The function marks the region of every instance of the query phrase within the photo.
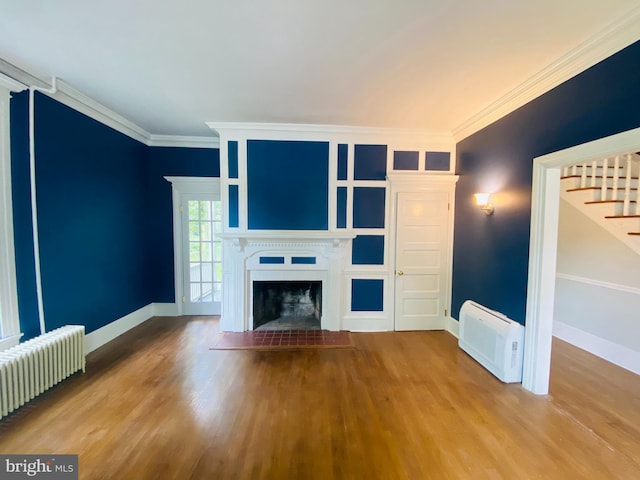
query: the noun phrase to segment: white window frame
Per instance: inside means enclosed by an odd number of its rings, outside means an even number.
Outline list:
[[[179,316],[183,314],[184,309],[182,299],[185,294],[183,283],[184,274],[183,265],[183,248],[181,248],[182,242],[183,229],[180,209],[185,196],[202,194],[211,195],[216,199],[220,200],[220,177],[187,177],[165,176],[164,179],[171,183],[172,187],[173,213],[174,249],[174,278],[175,300]]]
[[[18,306],[14,240],[11,182],[10,127],[10,93],[25,90],[25,86],[0,73],[0,351],[16,345],[21,337]]]

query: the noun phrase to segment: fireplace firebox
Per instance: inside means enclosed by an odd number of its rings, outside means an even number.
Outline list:
[[[286,281],[281,280],[277,281],[253,281],[253,330],[284,330],[321,329],[322,305],[322,281]]]

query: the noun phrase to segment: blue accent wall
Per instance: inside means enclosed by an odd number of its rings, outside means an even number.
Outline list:
[[[384,265],[384,235],[357,235],[352,242],[352,265]]]
[[[229,185],[228,190],[228,196],[229,194],[228,202],[229,206],[228,217],[228,223],[230,228],[235,228],[239,227],[239,189],[238,185]]]
[[[89,333],[150,303],[174,301],[172,215],[171,187],[163,175],[219,176],[218,150],[148,147],[44,95],[36,94],[36,171],[41,269],[45,318],[48,331],[66,324],[83,324]],[[11,102],[11,146],[12,186],[19,313],[25,340],[39,334],[30,204],[28,133],[28,93],[13,95]]]
[[[284,264],[285,260],[283,256],[261,256],[259,259],[259,263],[262,264]]]
[[[384,281],[380,279],[352,279],[352,290],[351,311],[384,311],[383,304]]]
[[[12,196],[16,269],[16,277],[18,293],[18,305],[21,330],[24,334],[23,340],[39,335],[39,327],[34,258],[33,253],[33,236],[31,220],[30,182],[29,169],[28,102],[28,92],[12,95],[10,104],[11,166]]]
[[[293,256],[291,259],[291,263],[294,264],[298,264],[315,265],[316,263],[316,257],[303,257]]]
[[[425,152],[425,170],[436,171],[449,171],[451,167],[451,163],[450,162],[451,156],[450,152]]]
[[[336,206],[337,210],[337,215],[336,224],[337,228],[346,228],[347,216],[347,187],[337,187],[337,202]]]
[[[419,152],[415,151],[395,151],[393,159],[393,170],[418,170],[419,160]]]
[[[337,157],[338,164],[337,171],[338,169],[337,180],[347,180],[348,170],[348,144],[338,144],[338,159]]]
[[[152,287],[145,279],[147,237],[144,211],[146,200],[144,187],[146,146],[97,122],[39,93],[36,97],[36,174],[43,300],[47,330],[67,324],[84,324],[88,333],[149,303],[153,296]],[[28,139],[19,127],[13,136],[12,165],[17,174],[13,177],[16,237],[21,323],[26,338],[39,333],[36,300],[33,294],[34,277],[33,260],[24,261],[32,252],[32,236],[30,218],[21,204],[29,195],[28,176],[28,149],[24,146]],[[12,125],[24,125],[28,120],[27,97],[24,93],[12,100]]]
[[[248,229],[294,230],[328,230],[328,204],[329,142],[253,140],[248,140],[247,146]]]
[[[148,242],[146,248],[147,256],[146,281],[151,283],[154,302],[175,302],[174,275],[173,220],[171,185],[163,176],[220,177],[219,149],[172,147],[149,147],[147,154],[145,179],[147,234],[152,241]]]
[[[234,179],[238,178],[238,141],[228,141],[228,174],[229,178]]]
[[[385,228],[385,199],[386,193],[385,188],[367,187],[355,187],[353,190],[353,228]]]
[[[640,126],[640,41],[626,48],[467,138],[457,144],[457,172],[460,176],[456,191],[452,308],[452,315],[457,316],[465,299],[472,299],[523,323],[525,318],[530,224],[532,165],[536,157]],[[480,191],[493,192],[494,216],[486,217],[473,203],[472,194]]]
[[[386,177],[387,151],[387,145],[362,145],[356,144],[354,147],[354,180],[377,180],[384,181]]]

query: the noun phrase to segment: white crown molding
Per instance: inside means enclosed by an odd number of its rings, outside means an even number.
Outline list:
[[[325,140],[331,139],[336,140],[371,142],[380,141],[390,143],[396,140],[404,142],[412,142],[422,144],[434,144],[452,146],[454,142],[451,132],[443,130],[405,129],[397,128],[310,124],[266,123],[222,122],[205,122],[207,126],[219,136],[245,138],[276,139]]]
[[[148,146],[169,147],[218,148],[218,139],[211,137],[156,135],[151,134],[141,127],[81,92],[63,80],[57,79],[57,93],[47,95],[103,124]],[[21,91],[33,86],[47,89],[51,86],[49,82],[0,58],[0,85],[12,91]]]
[[[485,127],[596,64],[640,39],[640,6],[591,37],[500,98],[490,104],[452,130],[456,143]]]
[[[215,149],[219,148],[219,138],[217,137],[186,136],[170,135],[156,135],[152,134],[147,145],[154,147],[177,147],[204,148]]]
[[[0,73],[0,86],[12,92],[19,92],[24,90],[28,88],[27,86],[17,81],[12,78]]]
[[[79,91],[64,81],[58,79],[58,91],[54,94],[50,96],[70,107],[126,135],[147,145],[149,145],[151,135],[147,131]]]

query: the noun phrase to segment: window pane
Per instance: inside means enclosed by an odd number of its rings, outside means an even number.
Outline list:
[[[192,283],[190,286],[190,301],[193,302],[198,302],[200,301],[201,293],[201,285],[198,283]]]
[[[214,242],[214,256],[213,260],[218,260],[218,261],[222,260],[222,243],[220,242]]]
[[[222,264],[220,263],[214,263],[214,270],[215,280],[220,281],[222,280]]]
[[[213,202],[207,201],[200,201],[200,219],[203,220],[211,220],[211,203]]]
[[[212,300],[213,284],[211,283],[202,283],[202,300],[200,301],[207,302],[211,302]]]
[[[189,220],[198,220],[199,218],[199,211],[198,213],[199,206],[199,202],[196,200],[189,200],[188,203],[188,216]]]
[[[202,242],[201,245],[201,258],[203,262],[212,261],[212,252],[211,243],[207,242]]]
[[[205,282],[212,282],[213,280],[213,267],[211,263],[202,263],[201,266],[202,281]]]
[[[213,284],[214,292],[213,297],[213,301],[218,302],[220,302],[222,297],[221,288],[221,283],[215,283]]]
[[[200,226],[199,222],[195,221],[190,221],[189,224],[189,240],[191,241],[195,241],[199,240],[200,236]]]
[[[200,225],[200,231],[201,239],[204,240],[208,241],[212,239],[212,226],[211,222],[202,222]]]
[[[222,209],[221,202],[219,201],[214,201],[213,204],[213,219],[216,220],[220,221],[222,217]]]
[[[200,282],[201,278],[200,276],[201,274],[201,263],[191,263],[190,265],[189,280],[192,282]]]
[[[214,232],[217,234],[222,232],[222,223],[220,222],[214,222],[213,225]]]
[[[200,255],[200,242],[189,242],[189,253],[190,261],[193,262],[198,262],[201,260]]]

